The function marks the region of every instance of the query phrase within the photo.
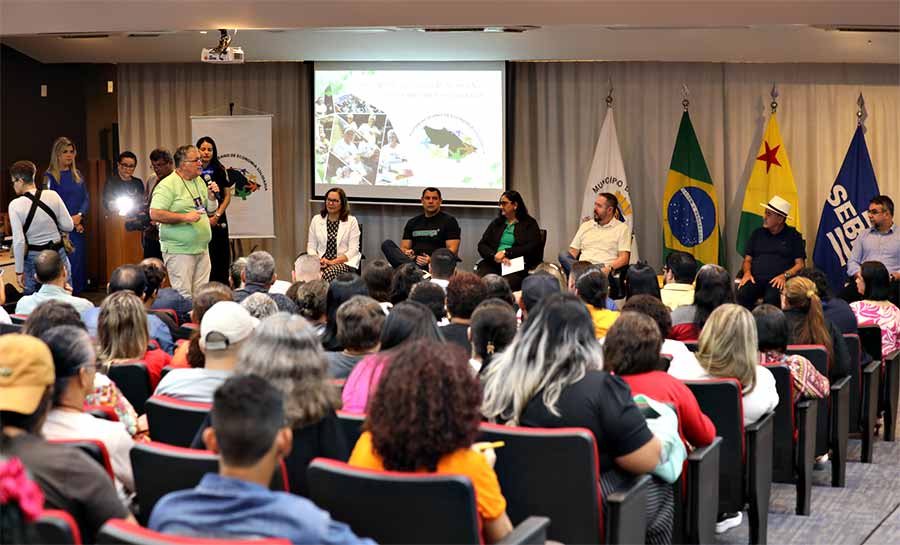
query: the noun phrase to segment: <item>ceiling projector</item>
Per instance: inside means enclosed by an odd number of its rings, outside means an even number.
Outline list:
[[[232,37],[228,35],[227,30],[223,29],[219,29],[220,37],[218,45],[213,48],[203,48],[201,51],[201,61],[206,63],[229,64],[239,64],[244,62],[244,53],[241,47],[237,46],[231,46],[230,44]]]

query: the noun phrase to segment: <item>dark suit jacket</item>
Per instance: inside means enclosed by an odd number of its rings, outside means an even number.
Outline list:
[[[524,256],[526,269],[531,269],[538,265],[543,259],[543,249],[539,226],[535,219],[530,216],[520,220],[515,224],[514,231],[515,242],[512,247],[506,250],[506,257],[510,259]],[[506,218],[501,215],[494,219],[487,227],[478,245],[478,251],[482,258],[492,263],[506,225]]]

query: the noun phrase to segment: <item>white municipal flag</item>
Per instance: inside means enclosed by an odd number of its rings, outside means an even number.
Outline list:
[[[638,258],[637,240],[634,236],[634,226],[633,209],[617,136],[612,108],[607,108],[606,116],[601,129],[585,188],[581,218],[581,222],[593,220],[594,203],[599,193],[612,193],[618,198],[620,218],[626,223],[632,231],[632,245],[630,262],[635,263]]]

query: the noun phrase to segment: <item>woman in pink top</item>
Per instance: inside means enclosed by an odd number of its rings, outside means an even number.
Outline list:
[[[877,325],[881,328],[882,338],[882,353],[884,357],[900,349],[900,310],[887,299],[890,289],[890,275],[882,262],[868,261],[862,264],[859,273],[856,277],[856,284],[858,292],[863,296],[863,300],[851,303],[850,306],[856,316],[859,325]]]
[[[423,339],[443,341],[443,336],[438,329],[433,313],[423,304],[411,301],[405,301],[394,306],[385,321],[381,332],[379,352],[367,356],[357,363],[348,377],[342,391],[343,411],[364,413],[370,396],[374,393],[385,368],[390,362],[394,349],[410,340]]]

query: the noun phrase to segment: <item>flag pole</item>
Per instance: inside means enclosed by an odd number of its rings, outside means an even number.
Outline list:
[[[777,99],[779,95],[775,82],[773,84],[770,94],[772,100],[770,104],[771,113],[775,115],[778,105]]]
[[[613,92],[614,88],[612,83],[611,76],[608,80],[608,93],[605,100],[606,102],[607,108],[612,108],[613,103],[614,99],[613,98]]]
[[[685,82],[682,85],[682,97],[683,95],[682,105],[685,112],[687,112],[689,108],[690,101],[689,100],[689,95],[690,95],[688,87]]]
[[[857,102],[858,106],[856,116],[857,114],[857,125],[861,127],[863,126],[864,111],[865,105],[864,99],[862,93],[860,93]]]

